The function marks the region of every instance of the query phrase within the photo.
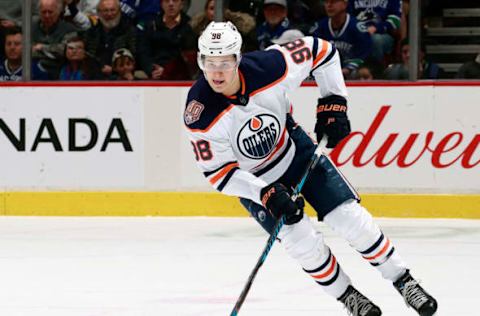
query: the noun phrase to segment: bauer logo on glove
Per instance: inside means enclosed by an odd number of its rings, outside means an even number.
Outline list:
[[[349,121],[347,115],[347,102],[344,97],[336,95],[332,95],[325,98],[319,98],[317,106],[317,121],[315,127],[317,142],[320,142],[324,135],[328,136],[327,148],[333,148],[344,138],[349,134],[351,130]]]

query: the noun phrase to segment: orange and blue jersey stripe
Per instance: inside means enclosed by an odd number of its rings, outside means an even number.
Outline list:
[[[224,164],[218,168],[212,171],[204,172],[204,176],[208,178],[209,182],[219,191],[223,189],[236,170],[239,169],[239,164],[235,161],[231,161]]]

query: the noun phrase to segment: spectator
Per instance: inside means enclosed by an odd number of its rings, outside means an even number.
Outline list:
[[[373,74],[371,70],[367,65],[363,64],[363,65],[359,67],[355,77],[356,80],[364,81],[373,80],[374,78]]]
[[[479,53],[475,59],[475,60],[467,62],[460,67],[456,76],[456,78],[461,79],[480,79],[480,55]]]
[[[215,0],[207,0],[205,3],[203,12],[199,12],[193,16],[190,22],[190,24],[193,30],[196,34],[198,36],[200,36],[203,31],[210,22],[214,20],[215,10]],[[226,18],[225,16],[225,20],[227,20]],[[226,11],[229,9],[225,10]]]
[[[101,78],[99,66],[95,59],[88,56],[85,51],[85,43],[83,39],[77,35],[67,40],[65,51],[65,59],[66,61],[63,65],[60,71],[59,79],[67,81],[92,80]]]
[[[290,22],[298,29],[304,33],[308,33],[313,24],[326,16],[324,10],[323,5],[323,0],[287,0],[288,8],[288,17]]]
[[[284,31],[290,28],[290,22],[287,16],[288,11],[287,8],[287,4],[286,0],[265,0],[264,3],[263,10],[265,21],[257,27],[257,39],[259,44],[259,48],[262,50],[271,45],[272,45],[272,39],[276,39],[280,37]]]
[[[114,54],[112,58],[113,73],[112,80],[126,80],[131,81],[135,79],[134,75],[135,65],[135,60],[131,52],[127,49],[118,49]]]
[[[146,25],[145,31],[139,34],[138,57],[140,67],[151,79],[160,80],[190,80],[196,72],[196,37],[189,23],[191,18],[182,11],[183,5],[183,0],[161,0],[161,6],[164,12],[157,16],[154,21]]]
[[[126,48],[135,56],[136,48],[136,38],[135,29],[128,18],[122,15],[120,8],[120,4],[119,0],[100,0],[97,6],[97,11],[99,15],[99,23],[87,31],[85,35],[86,50],[90,56],[95,56],[99,62],[105,79],[109,78],[112,74],[112,68],[111,63],[114,52],[121,48]]]
[[[246,13],[251,16],[257,18],[257,22],[259,21],[258,18],[260,15],[263,0],[228,0],[225,2],[229,3],[225,6],[230,10],[234,12],[239,12]]]
[[[392,53],[395,43],[395,39],[398,35],[400,26],[401,16],[401,4],[402,0],[365,1],[359,1],[349,0],[349,13],[357,18],[358,21],[364,25],[364,26],[372,36],[373,46],[372,56],[378,61],[383,62],[385,55]]]
[[[113,75],[111,79],[116,80],[126,80],[130,81],[134,80],[149,79],[144,72],[139,70],[135,71],[135,60],[133,56],[129,50],[125,49],[118,49],[114,54],[112,59],[113,71]]]
[[[10,28],[16,25],[15,20],[11,17],[14,15],[17,17],[21,17],[21,4],[17,1],[1,1],[0,4],[0,58],[4,58],[5,45],[4,47],[5,41],[5,34],[6,29]],[[13,10],[13,12],[10,11]]]
[[[329,18],[325,18],[314,24],[311,30],[312,35],[316,36],[329,41],[335,45],[339,52],[342,64],[342,71],[345,78],[353,78],[358,68],[371,53],[372,45],[371,37],[362,24],[359,24],[356,18],[347,13],[348,0],[325,0],[325,9]]]
[[[0,81],[21,81],[22,79],[22,31],[17,25],[6,30],[5,37],[5,59],[0,62]],[[32,80],[48,80],[47,72],[38,65],[35,61],[32,65]]]
[[[391,80],[409,80],[409,73],[408,69],[409,65],[409,46],[408,41],[404,40],[401,44],[401,53],[402,63],[398,63],[389,65],[385,71],[385,78]],[[422,47],[419,53],[419,62],[418,79],[437,79],[441,78],[443,74],[443,70],[436,64],[425,60],[424,48]]]
[[[81,30],[88,30],[92,26],[92,22],[88,16],[88,15],[79,9],[79,0],[64,0],[65,7],[64,16],[65,20],[70,22],[74,25]]]
[[[143,26],[154,20],[157,15],[160,11],[160,0],[120,0],[121,7],[121,11],[133,21],[135,25]]]
[[[16,0],[1,0],[0,3],[0,58],[3,58],[5,49],[4,45],[5,43],[5,33],[8,29],[13,27],[22,25],[22,1]],[[38,17],[37,0],[32,0],[32,15],[36,18]]]
[[[247,13],[239,12],[234,12],[228,9],[224,10],[224,21],[231,21],[237,28],[241,34],[243,39],[242,48],[242,52],[247,52],[257,50],[258,46],[255,29],[256,25],[255,19]],[[204,11],[200,12],[193,16],[190,22],[192,28],[196,35],[200,36],[201,33],[210,22],[214,20],[214,12],[215,0],[207,0],[204,7]]]
[[[76,28],[72,25],[60,19],[63,11],[63,0],[39,0],[38,4],[39,8],[39,20],[33,23],[32,28],[32,57],[40,62],[43,68],[47,70],[50,79],[54,79],[58,78],[58,73],[64,55],[65,41],[67,35],[76,32]]]

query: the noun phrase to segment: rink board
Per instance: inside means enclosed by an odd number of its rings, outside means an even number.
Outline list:
[[[0,215],[90,215],[241,216],[247,215],[235,199],[215,193],[195,164],[194,155],[182,121],[182,114],[190,83],[33,83],[29,84],[7,83],[0,87]],[[480,82],[434,82],[349,84],[349,114],[352,124],[352,133],[332,151],[327,153],[353,186],[362,194],[364,203],[376,216],[478,218],[480,211],[480,149],[479,118]],[[315,101],[318,95],[317,87],[309,83],[290,94],[295,116],[307,132],[311,132],[315,122]]]
[[[236,198],[227,196],[217,193],[186,193],[164,192],[9,192],[0,194],[0,215],[37,216],[140,216],[247,216],[248,214]],[[457,195],[439,194],[435,195],[421,194],[362,194],[362,203],[374,216],[387,217],[450,218],[465,218],[476,219],[480,218],[480,195]],[[313,209],[308,205],[306,210],[309,215],[314,215]]]

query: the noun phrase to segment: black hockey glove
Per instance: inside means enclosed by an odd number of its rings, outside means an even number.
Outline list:
[[[327,148],[333,148],[344,138],[351,132],[350,123],[347,116],[347,102],[344,97],[336,95],[332,95],[325,98],[319,98],[317,106],[317,119],[315,127],[316,138],[319,143],[325,134],[328,136]]]
[[[288,226],[296,223],[300,221],[303,217],[304,201],[302,197],[298,197],[294,202],[291,196],[286,187],[280,183],[272,183],[261,190],[261,197],[263,205],[267,208],[274,217],[278,219],[283,215],[285,215],[285,222]]]

